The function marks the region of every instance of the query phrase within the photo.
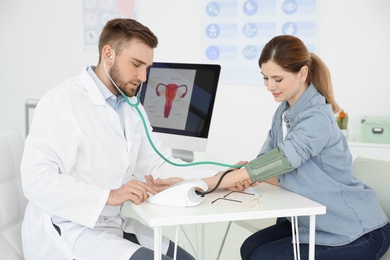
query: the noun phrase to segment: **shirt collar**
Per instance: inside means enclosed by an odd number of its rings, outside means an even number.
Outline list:
[[[120,95],[116,96],[109,91],[109,90],[99,78],[94,71],[96,68],[96,66],[90,66],[87,68],[87,72],[93,80],[102,94],[107,103],[115,110],[117,110],[118,105],[120,105],[124,100],[124,98]]]
[[[318,90],[315,88],[313,84],[310,84],[309,86],[300,97],[294,105],[286,115],[286,118],[292,118],[296,117],[299,113],[306,109],[307,106],[310,106],[312,99],[319,94]],[[290,108],[289,104],[285,101],[285,105],[283,109],[282,113],[289,109]]]

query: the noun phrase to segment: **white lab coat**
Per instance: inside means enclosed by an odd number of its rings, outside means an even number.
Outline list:
[[[153,248],[152,231],[133,219],[122,217],[122,207],[105,206],[111,188],[115,189],[133,178],[143,180],[145,174],[153,173],[154,177],[165,178],[176,175],[185,179],[202,178],[216,173],[215,169],[208,167],[193,167],[179,168],[163,162],[148,143],[141,120],[135,109],[125,105],[125,139],[118,115],[106,102],[93,80],[84,68],[79,76],[68,80],[53,89],[42,98],[36,108],[30,131],[27,138],[21,167],[23,192],[29,201],[26,211],[22,229],[22,235],[24,252],[26,260],[51,259],[94,259],[128,259],[141,246],[122,239],[123,230],[136,234],[141,245]],[[156,136],[151,133],[155,144],[163,154],[172,159],[169,149],[163,148]],[[164,241],[163,252],[167,250],[168,240]],[[54,227],[53,223],[61,229],[61,236]],[[144,108],[140,105],[140,108],[146,118]]]

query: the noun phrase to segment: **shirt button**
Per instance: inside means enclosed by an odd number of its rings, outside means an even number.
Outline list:
[[[290,121],[291,123],[294,122],[294,118],[291,118]]]
[[[286,124],[286,127],[289,128],[290,128],[290,124]]]

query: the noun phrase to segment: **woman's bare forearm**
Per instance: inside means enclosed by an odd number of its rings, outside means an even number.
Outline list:
[[[218,187],[220,189],[235,187],[237,183],[242,183],[246,180],[248,180],[250,184],[252,182],[251,181],[247,172],[245,168],[240,169],[232,171],[232,172],[227,173],[223,179],[222,180]],[[203,179],[201,180],[205,181],[208,186],[209,190],[213,189],[217,184],[220,179],[223,172],[221,172],[211,177]],[[278,176],[267,179],[263,181],[276,186],[279,186]],[[258,181],[257,184],[259,183]]]
[[[242,182],[249,179],[249,176],[245,168],[240,168],[242,169],[235,170],[226,174],[219,185],[218,188],[228,188],[236,186],[237,181],[238,182]],[[207,183],[209,190],[213,189],[217,184],[222,175],[223,174],[219,173],[215,175],[214,176],[202,179],[204,181]]]
[[[265,180],[263,181],[276,186],[280,186],[279,184],[279,180],[277,176],[275,177],[273,177]]]

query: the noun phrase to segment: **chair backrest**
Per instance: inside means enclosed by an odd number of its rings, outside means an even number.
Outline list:
[[[386,161],[367,158],[357,157],[354,162],[354,176],[370,187],[375,190],[379,198],[380,203],[387,216],[390,218],[390,205],[389,201],[390,195],[390,188],[389,190],[390,182],[390,161]]]
[[[22,192],[20,174],[20,165],[23,151],[24,143],[21,133],[17,130],[0,131],[0,248],[1,256],[8,260],[24,259],[23,254],[21,236],[21,226],[27,202]]]

